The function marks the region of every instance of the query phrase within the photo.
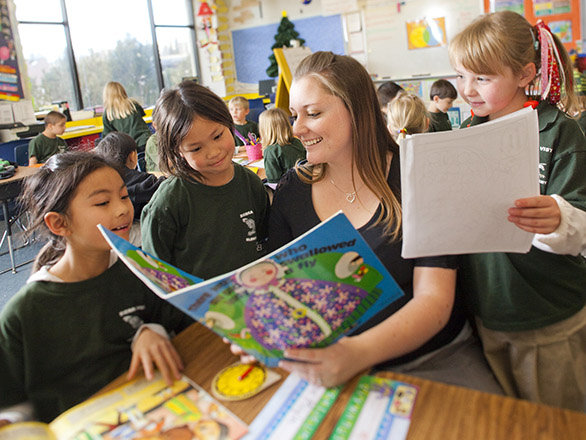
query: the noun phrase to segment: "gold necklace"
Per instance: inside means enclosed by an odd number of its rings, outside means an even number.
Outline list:
[[[352,192],[348,193],[344,191],[335,184],[334,180],[330,177],[329,178],[329,179],[333,186],[338,190],[344,194],[346,199],[348,203],[352,204],[356,200],[357,192],[361,189],[364,184],[358,189]]]

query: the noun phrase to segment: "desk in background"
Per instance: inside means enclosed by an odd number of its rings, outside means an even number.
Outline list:
[[[68,121],[66,124],[66,132],[60,137],[66,140],[69,149],[74,150],[79,150],[88,151],[94,148],[95,141],[99,138],[103,130],[102,117],[101,116],[75,121]],[[32,137],[7,142],[0,144],[0,158],[15,162],[14,148],[19,145],[28,144]],[[152,121],[152,108],[145,110],[146,116],[142,117],[149,126]]]
[[[490,440],[580,439],[584,438],[586,431],[586,414],[535,404],[525,401],[481,392],[385,371],[381,376],[409,383],[419,388],[407,440],[461,439]],[[211,393],[212,380],[217,372],[238,360],[216,334],[196,322],[172,341],[185,363],[184,374]],[[269,400],[288,374],[279,368],[274,369],[284,377],[281,381],[253,397],[243,401],[222,403],[249,425]],[[327,439],[343,411],[358,380],[357,376],[347,384],[314,436],[315,439]],[[101,392],[110,390],[126,382],[123,376],[114,381]]]
[[[10,269],[0,271],[1,274],[11,269],[14,274],[18,266],[29,263],[27,262],[17,265],[15,263],[12,241],[12,226],[13,222],[11,219],[12,214],[10,211],[9,200],[14,199],[19,196],[24,179],[38,172],[39,167],[21,167],[16,168],[16,174],[8,179],[0,180],[0,202],[2,206],[3,213],[6,226],[6,237],[8,246],[8,250],[10,257],[11,265]]]

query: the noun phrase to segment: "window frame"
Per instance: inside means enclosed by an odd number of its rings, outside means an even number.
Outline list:
[[[151,31],[154,64],[156,76],[156,83],[160,92],[164,87],[164,83],[163,72],[156,33],[158,28],[173,28],[190,29],[191,42],[197,78],[201,80],[201,70],[198,56],[196,30],[195,29],[195,15],[193,4],[190,0],[185,0],[187,14],[189,19],[187,25],[156,25],[152,0],[145,0],[148,9],[149,23]],[[62,21],[41,21],[17,20],[17,26],[22,25],[47,25],[62,26],[65,34],[67,59],[70,69],[70,74],[72,78],[75,108],[79,110],[84,108],[78,69],[73,48],[72,40],[67,12],[66,0],[59,0],[62,16]]]

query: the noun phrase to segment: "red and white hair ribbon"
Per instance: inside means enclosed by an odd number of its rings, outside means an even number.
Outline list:
[[[561,84],[565,82],[563,66],[555,41],[549,28],[542,20],[539,20],[535,26],[541,50],[541,77],[540,81],[541,89],[541,99],[543,100],[547,98],[551,104],[557,104],[561,98]]]

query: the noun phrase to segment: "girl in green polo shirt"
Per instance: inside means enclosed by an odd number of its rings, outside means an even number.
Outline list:
[[[485,354],[505,392],[509,395],[584,412],[586,405],[586,262],[580,254],[586,246],[586,140],[576,121],[556,107],[563,96],[567,114],[576,114],[577,100],[572,87],[572,73],[568,54],[559,40],[542,21],[533,27],[521,15],[508,11],[481,16],[454,38],[449,47],[451,61],[457,73],[457,85],[460,95],[472,106],[473,116],[463,123],[465,127],[496,119],[531,105],[537,110],[539,122],[540,160],[539,168],[541,196],[512,200],[508,219],[520,228],[534,234],[533,245],[528,254],[488,253],[462,256],[459,274],[459,282],[475,315]]]

